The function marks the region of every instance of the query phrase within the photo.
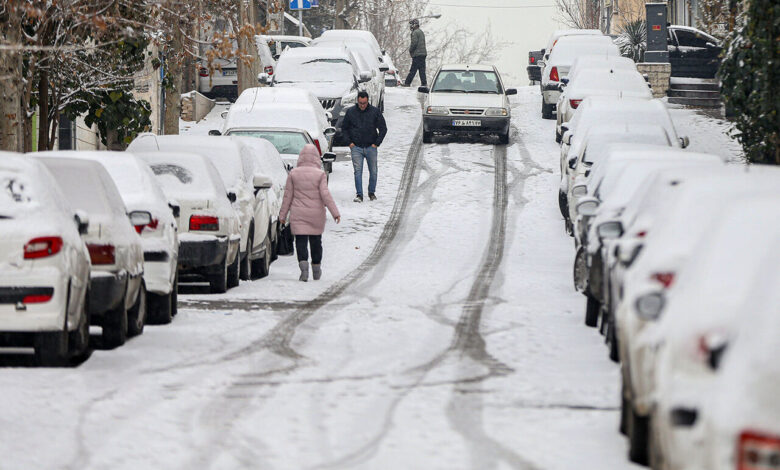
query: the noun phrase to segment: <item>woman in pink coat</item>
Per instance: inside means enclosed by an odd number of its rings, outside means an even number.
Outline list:
[[[289,174],[287,181],[282,205],[279,216],[280,221],[283,225],[289,212],[292,232],[295,236],[295,240],[297,255],[301,272],[299,280],[307,282],[309,273],[308,253],[307,244],[311,247],[312,272],[314,280],[319,280],[321,276],[322,244],[321,237],[325,227],[327,207],[337,223],[340,223],[340,214],[328,189],[326,173],[321,169],[321,162],[319,152],[315,146],[307,143],[301,151],[298,159],[297,166]]]

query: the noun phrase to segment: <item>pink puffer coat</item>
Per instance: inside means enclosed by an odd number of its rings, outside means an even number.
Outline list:
[[[306,144],[298,157],[297,167],[290,172],[287,180],[284,197],[279,217],[282,220],[287,220],[287,213],[291,212],[290,219],[292,233],[298,235],[321,235],[324,230],[326,219],[325,207],[327,207],[334,219],[341,216],[328,188],[326,174],[321,168],[321,162],[319,152],[313,144]]]

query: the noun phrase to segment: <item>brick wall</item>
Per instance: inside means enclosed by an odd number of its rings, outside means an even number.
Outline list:
[[[638,71],[642,74],[646,74],[648,78],[653,91],[653,96],[657,98],[665,97],[670,86],[671,68],[671,63],[637,63]]]

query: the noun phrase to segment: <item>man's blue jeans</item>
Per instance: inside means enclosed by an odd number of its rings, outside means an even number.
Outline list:
[[[368,164],[369,176],[369,181],[368,190],[369,194],[375,193],[377,181],[377,163],[378,149],[374,147],[367,147],[363,148],[356,146],[351,148],[351,155],[354,171],[356,194],[362,197],[363,195],[362,177],[363,173],[363,161],[366,160]]]

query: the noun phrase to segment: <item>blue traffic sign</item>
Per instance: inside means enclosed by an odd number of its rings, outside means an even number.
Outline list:
[[[289,9],[292,10],[306,10],[312,8],[312,0],[290,0]]]
[[[314,9],[314,7],[319,7],[319,0],[311,0],[311,5]]]

